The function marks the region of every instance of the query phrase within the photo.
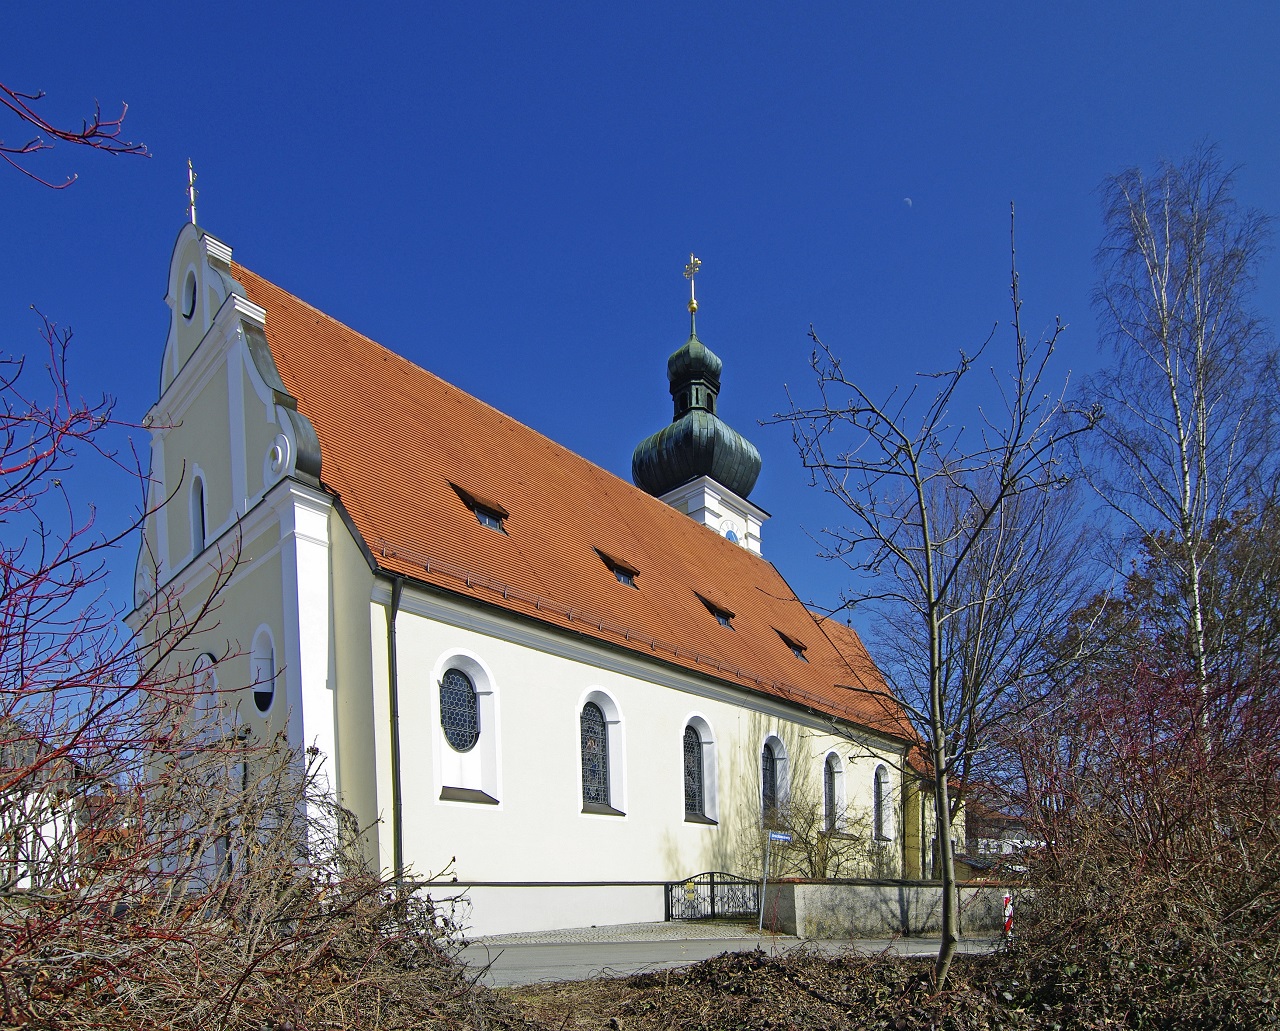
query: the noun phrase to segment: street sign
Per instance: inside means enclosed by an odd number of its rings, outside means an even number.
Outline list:
[[[788,843],[792,842],[792,836],[791,832],[785,831],[769,831],[769,840],[773,842]]]

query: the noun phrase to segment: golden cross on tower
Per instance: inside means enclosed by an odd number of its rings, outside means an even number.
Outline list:
[[[699,271],[702,263],[691,251],[689,262],[686,264],[683,275],[690,281],[690,299],[688,307],[691,314],[695,314],[698,306],[695,295],[694,282],[694,278]]]
[[[196,173],[194,173],[192,161],[188,158],[188,185],[187,190],[188,206],[188,213],[190,221],[193,225],[196,224],[196,200],[197,192],[195,188]]]

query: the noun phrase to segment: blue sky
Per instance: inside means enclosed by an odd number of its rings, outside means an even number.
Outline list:
[[[185,160],[199,172],[199,221],[251,269],[606,468],[628,479],[633,445],[671,419],[664,360],[687,336],[683,265],[692,249],[701,257],[699,334],[726,362],[720,414],[761,448],[765,467],[751,499],[774,515],[764,528],[764,549],[803,599],[832,606],[849,576],[818,559],[810,535],[840,518],[806,482],[785,428],[757,425],[807,387],[810,322],[877,394],[946,363],[1009,318],[1008,207],[1016,202],[1025,327],[1035,333],[1059,315],[1068,323],[1057,372],[1079,376],[1101,362],[1090,298],[1100,231],[1098,184],[1108,173],[1183,155],[1211,139],[1238,172],[1240,202],[1280,215],[1280,4],[918,4],[606,3],[351,5],[87,3],[22,4],[7,14],[1,82],[48,93],[43,113],[63,122],[128,101],[127,134],[149,144],[152,159],[110,158],[60,147],[32,166],[49,177],[80,173],[72,189],[54,193],[0,167],[0,350],[21,353],[38,345],[30,304],[76,331],[73,377],[80,392],[114,394],[119,416],[138,419],[154,398],[166,325],[163,297],[168,256],[184,217]],[[137,489],[88,466],[70,481],[80,504],[96,502],[104,529],[130,518]],[[1280,310],[1280,263],[1265,265],[1257,307],[1272,320]],[[118,556],[113,599],[127,609],[133,550]],[[0,136],[13,143],[24,130],[0,120]],[[1007,333],[988,352],[996,364],[1007,354]]]

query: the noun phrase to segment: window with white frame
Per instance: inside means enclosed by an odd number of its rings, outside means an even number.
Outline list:
[[[198,656],[192,667],[192,703],[191,707],[193,728],[201,737],[217,733],[218,714],[217,695],[216,657],[211,653],[206,652]]]
[[[205,549],[207,542],[207,529],[205,487],[203,476],[198,473],[193,478],[190,496],[190,516],[192,547],[192,558],[196,557]]]
[[[873,833],[876,840],[890,840],[893,836],[893,818],[891,788],[888,768],[880,764],[876,769],[873,781]]]
[[[251,685],[255,709],[263,715],[271,710],[277,690],[278,671],[273,637],[269,628],[264,625],[256,633],[251,654]]]
[[[477,656],[462,652],[453,652],[441,657],[433,671],[438,746],[434,749],[439,780],[441,801],[493,805],[499,803],[499,750],[496,693],[492,673]]]
[[[710,726],[701,715],[693,715],[686,720],[682,741],[682,767],[684,791],[684,809],[686,822],[711,824],[718,822],[718,811],[715,745]]]
[[[786,750],[781,740],[775,736],[771,736],[764,742],[761,753],[761,805],[762,817],[766,823],[776,821],[787,803],[789,795],[788,762]]]
[[[843,766],[839,757],[834,751],[826,756],[823,771],[823,827],[830,834],[844,829],[845,798],[844,793],[844,775]]]
[[[583,814],[623,816],[625,803],[622,723],[619,709],[612,697],[601,691],[592,691],[584,699],[578,712],[582,807]]]

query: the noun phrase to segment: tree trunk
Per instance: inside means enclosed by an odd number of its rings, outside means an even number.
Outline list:
[[[942,883],[941,894],[942,916],[941,940],[934,968],[935,987],[940,990],[945,983],[954,956],[957,950],[958,934],[958,891],[951,835],[952,823],[944,754],[942,749],[934,748],[934,791],[938,855]]]

